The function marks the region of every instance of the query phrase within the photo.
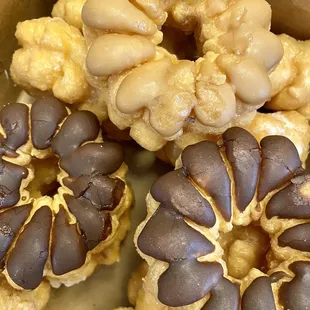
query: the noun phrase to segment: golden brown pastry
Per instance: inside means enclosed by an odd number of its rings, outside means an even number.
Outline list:
[[[281,135],[287,137],[295,144],[303,164],[304,164],[308,156],[310,137],[310,127],[306,118],[296,111],[281,111],[283,112],[265,113],[257,113],[254,119],[250,125],[245,127],[259,142],[265,137],[269,135]],[[172,142],[167,143],[164,148],[156,153],[159,158],[174,165],[182,150],[189,145],[200,142],[204,140],[217,140],[219,135],[206,135],[202,133],[193,132],[186,132],[184,135]]]
[[[138,293],[131,291],[133,297],[136,296],[135,310],[254,310],[306,310],[310,303],[309,288],[310,284],[310,176],[301,166],[301,162],[296,148],[290,140],[282,136],[269,136],[262,139],[260,143],[246,130],[235,127],[227,130],[218,141],[205,141],[189,146],[185,149],[177,162],[176,170],[161,177],[153,184],[146,200],[148,212],[146,219],[139,226],[135,235],[135,242],[138,252],[148,265],[147,274],[143,268],[135,275],[135,281],[130,281],[133,289],[140,288],[139,277],[143,276],[142,287]]]
[[[271,86],[269,74],[277,65],[282,57],[283,51],[280,41],[269,31],[271,16],[271,9],[265,0],[228,0],[197,1],[119,0],[114,1],[102,0],[87,0],[82,10],[83,30],[87,42],[90,46],[86,61],[88,79],[91,85],[101,91],[107,102],[109,118],[120,129],[130,128],[130,135],[146,149],[154,151],[160,149],[168,142],[176,139],[186,133],[189,127],[197,131],[202,131],[206,134],[219,134],[232,125],[248,125],[255,115],[256,110],[270,98]],[[165,24],[179,29],[187,34],[194,33],[199,54],[203,56],[196,61],[180,60],[159,46],[163,38],[161,27]]]
[[[310,114],[308,110],[310,89],[310,41],[298,41],[287,35],[284,34],[279,36],[284,48],[284,56],[280,64],[270,76],[272,84],[272,100],[266,104],[266,107],[272,110],[298,110],[309,119]]]
[[[83,281],[92,274],[96,267],[103,264],[109,265],[119,260],[120,244],[130,227],[129,210],[132,200],[132,194],[125,180],[127,168],[121,146],[112,142],[103,142],[101,135],[99,122],[95,114],[89,111],[71,111],[60,101],[53,97],[45,97],[36,100],[33,104],[16,103],[5,106],[0,112],[0,191],[1,195],[0,214],[0,261],[1,275],[9,283],[3,289],[5,293],[1,294],[0,300],[4,305],[3,309],[16,309],[16,303],[25,304],[25,309],[42,309],[49,295],[48,281],[53,287],[58,287],[62,284],[70,286]],[[56,188],[48,186],[57,181]],[[12,299],[7,298],[6,294],[13,295]],[[44,162],[44,166],[39,164],[40,160]]]

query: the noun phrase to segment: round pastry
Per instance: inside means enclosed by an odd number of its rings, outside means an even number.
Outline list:
[[[0,151],[1,156],[0,185],[0,258],[2,273],[13,288],[20,290],[33,290],[39,287],[44,279],[48,280],[55,288],[63,284],[70,286],[86,279],[99,264],[111,264],[119,259],[120,244],[129,228],[129,210],[133,196],[125,181],[127,166],[123,161],[124,155],[121,146],[115,143],[102,141],[99,122],[96,116],[88,111],[76,111],[71,113],[62,102],[53,97],[38,98],[32,105],[19,103],[9,104],[0,111],[1,136]],[[47,169],[47,174],[34,162],[52,157],[57,165]],[[58,183],[50,195],[51,188],[44,190],[39,185],[50,184],[54,178]],[[40,180],[36,182],[37,172]],[[42,193],[36,196],[32,193]]]
[[[187,131],[188,125],[206,133],[221,133],[230,126],[237,125],[244,126],[252,121],[256,111],[260,107],[270,98],[271,86],[269,74],[278,64],[283,54],[283,49],[277,37],[269,31],[271,16],[271,8],[265,0],[195,1],[119,0],[115,1],[103,0],[87,0],[82,10],[83,30],[86,41],[90,45],[86,61],[88,79],[90,84],[101,91],[107,102],[109,118],[120,129],[130,128],[130,135],[143,147],[152,151],[162,148],[167,142],[175,139]],[[199,54],[203,56],[195,61],[181,60],[157,45],[163,40],[163,33],[159,30],[164,24],[181,30],[188,35],[194,33]]]
[[[235,127],[226,131],[218,141],[205,141],[186,147],[177,163],[176,170],[161,177],[154,183],[147,198],[148,216],[136,230],[135,243],[139,253],[148,265],[148,270],[137,298],[136,309],[161,310],[176,309],[205,310],[306,310],[310,303],[310,296],[308,292],[310,285],[310,253],[309,249],[310,231],[310,176],[301,167],[301,162],[296,148],[290,140],[282,136],[267,136],[260,143],[246,130]]]
[[[266,113],[257,113],[253,121],[249,126],[245,127],[259,142],[265,137],[271,135],[279,135],[287,137],[293,142],[297,149],[301,160],[304,166],[308,156],[310,139],[310,127],[306,117],[295,111],[280,111],[282,112]],[[206,140],[211,140],[215,141],[220,137],[216,135],[208,135],[193,131],[189,131],[172,142],[169,142],[160,150],[156,154],[161,160],[175,165],[175,162],[183,150],[189,145]]]

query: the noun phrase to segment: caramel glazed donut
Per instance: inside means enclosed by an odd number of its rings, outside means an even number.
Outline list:
[[[21,291],[36,289],[44,280],[48,280],[52,286],[57,287],[63,284],[70,286],[86,279],[98,265],[114,263],[118,259],[120,243],[129,227],[129,209],[132,199],[131,191],[125,183],[127,167],[123,160],[123,150],[119,144],[102,141],[99,122],[96,116],[88,111],[70,112],[63,103],[53,97],[39,98],[31,105],[19,103],[9,104],[0,111],[1,134],[0,191],[0,258],[2,273],[13,288]],[[57,180],[60,185],[54,197],[42,196],[37,199],[32,196],[27,187],[35,177],[31,161],[36,158],[42,159],[57,155],[59,170]],[[0,305],[3,297],[1,292]]]
[[[135,241],[139,253],[147,263],[148,269],[136,302],[136,309],[229,310],[309,310],[310,300],[310,175],[303,170],[296,148],[290,140],[282,136],[269,136],[264,138],[259,145],[256,139],[244,129],[234,127],[227,130],[217,142],[205,141],[186,147],[178,161],[176,170],[161,177],[154,183],[147,197],[148,216],[137,229]],[[225,234],[250,224],[269,234],[271,245],[267,234],[267,257],[270,271],[265,273],[258,269],[249,266],[246,274],[238,279],[229,273],[229,263],[236,264],[242,269],[254,254],[251,242],[246,246],[238,246],[230,262],[226,261],[221,239]],[[264,247],[262,242],[258,242],[258,248]]]
[[[245,126],[251,122],[257,109],[270,99],[271,87],[269,76],[283,56],[283,48],[277,36],[269,32],[271,17],[270,5],[264,0],[182,0],[87,0],[82,10],[83,30],[87,42],[90,46],[86,60],[86,66],[90,84],[106,93],[109,118],[120,129],[130,128],[130,135],[141,145],[148,150],[155,151],[163,147],[167,142],[175,139],[188,130],[206,133],[222,133],[231,126]],[[163,34],[160,30],[165,23],[188,34],[194,33],[199,53],[204,56],[194,61],[180,60],[158,45],[163,40]]]

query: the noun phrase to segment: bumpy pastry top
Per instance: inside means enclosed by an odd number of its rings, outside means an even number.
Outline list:
[[[144,283],[155,281],[154,285],[150,283],[148,294],[153,294],[154,299],[153,309],[171,309],[168,307],[180,307],[193,310],[254,310],[272,310],[283,309],[297,310],[306,309],[309,304],[309,294],[304,294],[310,287],[309,215],[310,217],[310,177],[301,167],[301,162],[294,144],[287,138],[280,136],[267,136],[259,143],[250,133],[243,129],[235,127],[226,131],[218,142],[205,141],[189,146],[184,150],[178,163],[176,170],[161,177],[154,183],[147,199],[148,215],[146,219],[137,230],[136,241],[139,252],[149,265],[149,270]],[[222,259],[223,251],[218,241],[219,234],[232,230],[232,225],[243,226],[259,220],[263,229],[271,236],[272,253],[278,262],[285,262],[267,274],[253,268],[246,277],[241,280],[235,279],[228,275],[226,264]]]
[[[309,118],[310,114],[308,111],[310,88],[309,66],[310,62],[310,41],[298,41],[293,38],[283,34],[279,36],[284,48],[284,56],[278,67],[276,69],[271,75],[272,91],[271,95],[272,97],[271,101],[266,104],[266,107],[275,110],[294,110],[299,109],[300,112]]]
[[[282,57],[283,51],[280,41],[269,31],[271,15],[270,7],[264,0],[212,1],[165,1],[123,0],[111,1],[87,0],[83,8],[82,15],[84,25],[84,32],[87,42],[91,43],[86,61],[87,70],[98,81],[98,86],[104,93],[108,92],[107,100],[109,117],[120,129],[131,128],[130,134],[136,141],[149,150],[157,150],[169,141],[183,134],[186,123],[191,122],[198,128],[203,127],[206,133],[221,133],[228,127],[245,118],[263,104],[270,98],[271,86],[268,74],[275,68]],[[179,59],[157,46],[162,40],[163,33],[158,29],[167,21],[169,25],[180,29],[187,33],[195,33],[197,46],[203,57],[194,62]],[[134,89],[135,95],[131,96]]]
[[[51,18],[48,17],[35,20],[30,20],[18,23],[16,33],[19,44],[23,47],[14,53],[11,68],[11,74],[14,81],[31,92],[34,88],[43,91],[52,91],[56,97],[68,103],[81,102],[88,98],[90,90],[83,69],[87,50],[84,38],[78,29],[69,25],[60,18]]]
[[[89,111],[78,111],[71,113],[62,102],[53,97],[37,99],[32,105],[18,103],[6,105],[0,112],[1,135],[0,154],[0,259],[2,272],[13,287],[20,289],[32,290],[39,286],[45,276],[48,280],[71,285],[85,279],[94,269],[97,262],[91,259],[104,250],[116,240],[120,224],[119,219],[130,205],[130,192],[124,181],[126,167],[123,163],[123,150],[118,144],[110,142],[103,143],[100,137],[100,126],[97,117]],[[37,199],[32,197],[27,188],[28,184],[35,178],[31,164],[32,157],[47,158],[54,154],[59,158],[59,169],[58,180],[60,187],[54,197],[44,196]]]

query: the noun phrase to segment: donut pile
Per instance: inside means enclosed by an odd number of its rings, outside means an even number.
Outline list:
[[[272,309],[306,310],[310,303],[310,295],[306,293],[310,286],[310,176],[301,167],[301,163],[295,146],[290,140],[282,136],[269,136],[263,139],[259,145],[256,139],[244,129],[235,127],[227,130],[217,142],[205,141],[187,147],[183,152],[175,170],[159,178],[153,185],[147,199],[148,215],[137,231],[135,241],[140,255],[146,260],[149,269],[143,283],[141,297],[137,302],[137,309],[148,309],[148,305],[152,305],[152,309],[170,309],[170,307],[183,307],[180,309],[227,310],[261,310]],[[257,269],[252,269],[247,276],[239,280],[229,275],[223,257],[223,250],[219,243],[219,237],[236,226],[246,226],[253,222],[258,223],[271,239],[271,251],[269,255],[269,266],[278,266],[264,273]]]
[[[111,263],[118,259],[119,244],[124,235],[124,231],[128,230],[128,209],[132,201],[131,193],[124,179],[127,169],[123,161],[123,151],[120,145],[110,142],[102,142],[99,122],[96,116],[88,111],[70,112],[63,103],[53,97],[44,97],[36,100],[32,105],[19,103],[9,104],[0,111],[1,137],[0,152],[1,156],[0,167],[0,253],[1,271],[13,288],[21,290],[34,290],[41,284],[44,278],[48,280],[55,286],[62,284],[72,285],[86,279],[99,264]],[[53,197],[43,196],[37,199],[32,196],[27,187],[36,176],[31,162],[35,158],[46,158],[57,155],[59,171],[57,178],[60,185],[57,192]]]
[[[130,128],[130,135],[144,148],[154,151],[160,149],[170,140],[174,140],[190,128],[207,133],[222,133],[225,129],[234,124],[242,125],[250,122],[258,109],[270,98],[271,86],[269,75],[280,61],[283,55],[283,48],[277,36],[270,32],[271,8],[265,0],[255,0],[169,1],[119,0],[113,1],[87,0],[82,11],[83,29],[87,44],[91,43],[86,60],[86,66],[91,76],[90,83],[102,89],[106,96],[109,118],[120,129]],[[195,61],[179,60],[163,48],[157,46],[162,40],[163,34],[159,29],[165,23],[186,33],[194,33],[199,53],[204,56]]]

